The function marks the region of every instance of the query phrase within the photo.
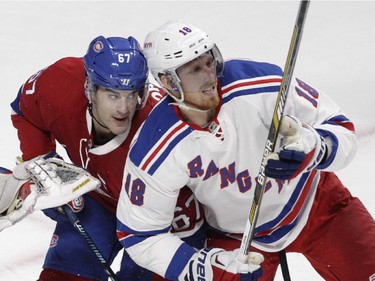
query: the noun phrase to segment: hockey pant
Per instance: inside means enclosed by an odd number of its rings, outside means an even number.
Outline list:
[[[108,277],[94,253],[89,247],[84,239],[67,218],[56,209],[46,209],[45,214],[57,222],[55,230],[51,240],[49,249],[44,262],[43,268],[45,269],[40,276],[40,281],[55,281],[60,272],[76,276],[80,276],[89,280],[108,280]],[[122,248],[116,236],[116,215],[111,213],[100,204],[88,195],[84,195],[84,208],[77,214],[83,226],[107,262],[111,264],[116,256]],[[117,274],[121,280],[152,280],[152,273],[136,265],[124,251],[120,270]],[[75,280],[74,277],[70,278],[65,280]],[[85,280],[78,277],[78,280]],[[50,280],[48,276],[51,276]]]
[[[284,250],[288,252],[302,253],[324,280],[331,281],[337,280],[344,281],[362,281],[375,280],[375,221],[358,198],[354,198],[338,179],[334,173],[322,173],[321,179],[307,223],[297,239]],[[274,280],[279,261],[278,253],[268,253],[254,249],[250,249],[264,254],[265,260],[262,264],[264,273],[260,280],[265,281]],[[209,231],[208,246],[224,248],[228,250],[232,250],[240,246],[240,241]],[[289,264],[291,273],[293,266]]]

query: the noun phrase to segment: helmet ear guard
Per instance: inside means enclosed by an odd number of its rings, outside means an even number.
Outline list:
[[[180,92],[180,88],[179,85],[180,81],[178,77],[179,76],[174,76],[172,73],[168,72],[165,74],[169,82],[171,87],[174,92]]]
[[[167,72],[161,75],[165,75],[166,78],[173,92],[180,94],[180,98],[177,97],[170,92],[168,88],[165,87],[166,90],[174,100],[178,103],[182,103],[184,100],[184,93],[180,84],[180,80],[176,72],[165,71]],[[163,87],[165,86],[162,83]]]
[[[136,110],[138,110],[144,107],[148,98],[149,92],[149,86],[150,84],[147,80],[144,87],[138,90],[138,92],[137,105]]]
[[[92,101],[92,94],[95,93],[98,87],[99,86],[94,85],[90,79],[86,76],[85,87],[85,95],[89,101],[90,104]]]

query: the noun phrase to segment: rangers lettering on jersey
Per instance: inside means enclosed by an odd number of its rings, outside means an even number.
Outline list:
[[[220,186],[222,189],[227,187],[236,181],[240,192],[245,192],[250,190],[252,184],[250,175],[248,170],[244,170],[236,174],[235,162],[231,163],[228,167],[219,168],[213,160],[210,161],[208,165],[204,170],[203,166],[201,156],[197,156],[191,161],[187,165],[190,172],[190,178],[196,178],[204,176],[203,180],[206,180],[219,173],[221,180]]]
[[[240,192],[244,193],[251,189],[252,183],[252,178],[248,170],[246,169],[237,173],[236,168],[235,161],[226,167],[218,167],[215,161],[211,160],[208,165],[204,169],[203,165],[201,155],[199,155],[189,162],[188,161],[187,167],[189,171],[189,177],[194,178],[203,177],[204,181],[218,174],[219,174],[220,178],[220,188],[222,189],[227,187],[235,182],[237,183],[236,187],[237,186]],[[268,141],[266,148],[268,152],[264,154],[263,160],[262,162],[261,171],[256,179],[262,186],[265,181],[266,177],[264,173],[265,157],[271,152],[272,146],[272,142]],[[279,186],[279,191],[281,190],[283,185],[280,181],[276,181]],[[266,191],[270,189],[272,185],[270,182],[268,182]]]

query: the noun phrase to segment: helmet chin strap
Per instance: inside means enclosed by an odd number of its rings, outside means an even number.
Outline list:
[[[173,103],[169,103],[169,105],[175,105],[182,109],[193,111],[200,112],[206,112],[210,111],[210,109],[204,110],[191,106],[190,106],[183,102],[171,102]]]
[[[164,88],[169,96],[172,97],[175,102],[172,102],[168,104],[177,106],[182,109],[187,110],[199,112],[207,112],[210,110],[203,110],[189,105],[185,103],[184,94],[184,92],[180,84],[178,83],[172,82],[171,84],[173,85],[172,90],[175,92],[180,93],[181,97],[180,99],[175,96],[168,88],[164,87]]]
[[[96,91],[95,86],[87,79],[86,78],[85,87],[85,94],[89,101],[88,108],[89,113],[92,118],[102,127],[109,130],[109,128],[97,120],[97,119],[94,115],[92,110],[93,106],[92,101],[91,94]]]
[[[109,130],[109,128],[97,120],[97,119],[94,115],[92,111],[92,104],[93,103],[89,102],[88,108],[90,116],[102,127]]]

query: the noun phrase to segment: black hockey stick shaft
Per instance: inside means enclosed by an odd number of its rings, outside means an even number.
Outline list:
[[[81,223],[78,217],[68,205],[63,205],[61,207],[67,217],[80,234],[83,237],[87,244],[95,255],[110,279],[110,280],[115,281],[119,281],[119,279],[115,273],[113,271],[97,247]]]
[[[303,0],[300,3],[297,17],[290,45],[280,88],[274,110],[271,124],[264,151],[258,175],[254,192],[254,196],[245,229],[242,239],[239,253],[242,255],[247,255],[249,251],[257,221],[259,215],[259,211],[267,179],[264,172],[265,168],[265,159],[268,154],[274,151],[274,145],[277,139],[281,120],[283,116],[286,101],[294,69],[300,43],[305,20],[309,4],[309,1]]]
[[[291,281],[291,279],[287,262],[286,254],[285,250],[281,250],[280,252],[279,250],[279,257],[281,269],[284,281]]]

